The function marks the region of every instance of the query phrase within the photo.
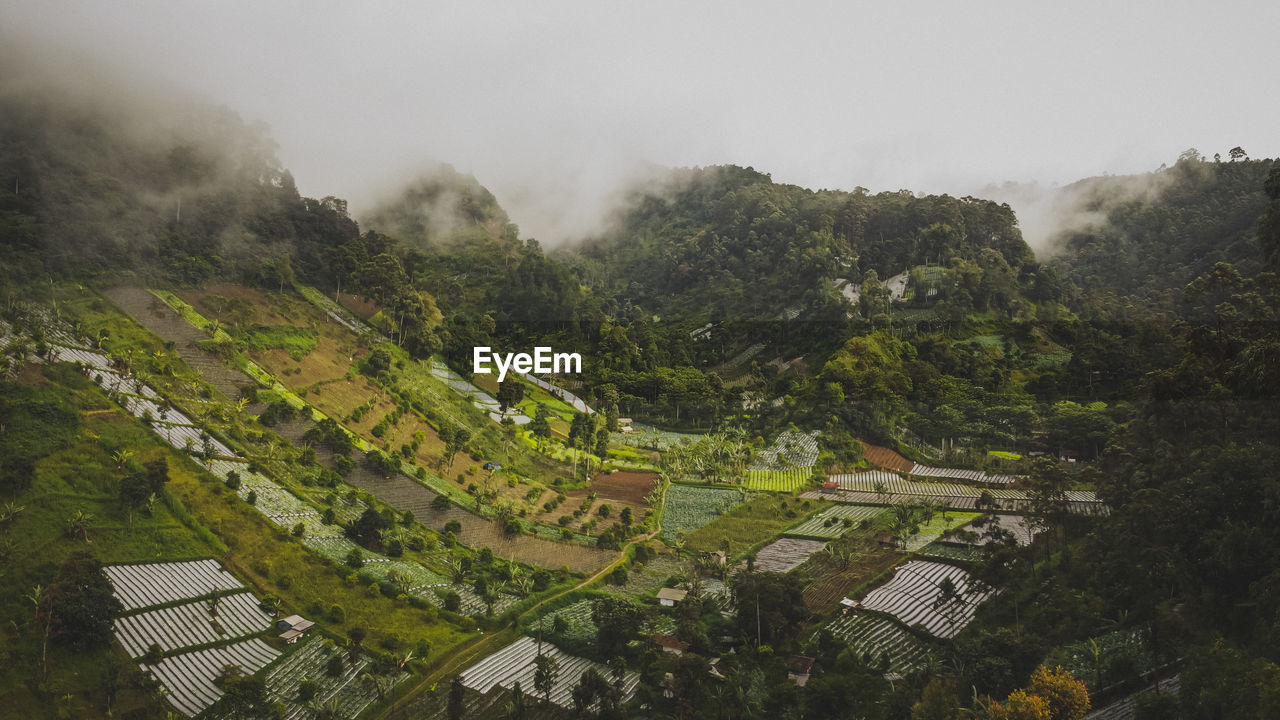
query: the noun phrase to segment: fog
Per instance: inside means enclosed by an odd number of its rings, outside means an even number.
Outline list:
[[[141,86],[176,87],[270,127],[281,160],[305,195],[346,197],[357,216],[405,178],[444,161],[489,187],[524,234],[551,246],[597,230],[631,180],[664,167],[735,163],[770,173],[778,181],[819,188],[971,193],[1010,181],[1049,188],[1089,176],[1151,171],[1191,146],[1210,156],[1240,144],[1254,157],[1280,155],[1280,137],[1273,132],[1280,101],[1269,85],[1280,55],[1272,34],[1280,19],[1276,4],[1183,2],[1035,4],[1021,3],[808,3],[799,8],[766,3],[321,3],[21,2],[0,8],[0,26],[62,52],[87,58]],[[1035,208],[1024,202],[1029,237],[1046,237]]]

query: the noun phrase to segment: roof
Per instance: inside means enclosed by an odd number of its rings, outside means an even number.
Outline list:
[[[682,601],[686,598],[687,594],[686,590],[664,587],[658,591],[657,596],[658,600],[670,600],[676,602]]]
[[[298,615],[292,615],[277,621],[277,627],[283,628],[287,626],[289,629],[301,632],[306,630],[313,626],[314,622],[305,619]]]
[[[789,672],[796,674],[805,675],[810,673],[815,663],[815,658],[805,656],[793,655],[787,659],[786,664]]]
[[[850,598],[845,597],[840,602],[841,606],[850,607],[857,607],[858,602]]]
[[[677,649],[683,651],[688,648],[688,644],[673,636],[660,633],[653,634],[653,642],[660,647]]]
[[[280,634],[279,638],[287,642],[291,642],[302,635],[304,634],[301,630],[291,629]]]

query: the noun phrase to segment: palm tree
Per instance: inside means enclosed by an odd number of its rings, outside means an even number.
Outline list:
[[[67,520],[67,533],[70,538],[75,539],[78,537],[82,539],[87,543],[91,542],[88,536],[88,532],[93,520],[93,515],[85,512],[83,509],[77,509],[75,513]]]
[[[128,448],[124,448],[113,452],[112,457],[117,463],[117,469],[122,470],[129,459],[133,457],[136,453],[136,450]]]
[[[6,531],[14,520],[25,510],[25,506],[22,506],[13,501],[9,501],[0,507],[0,526],[4,526]]]

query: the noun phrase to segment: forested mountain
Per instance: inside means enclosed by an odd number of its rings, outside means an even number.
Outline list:
[[[871,195],[864,191],[816,191],[773,182],[768,175],[749,168],[726,166],[674,171],[665,183],[638,190],[612,230],[585,245],[567,262],[580,268],[584,281],[625,305],[638,306],[674,321],[767,320],[797,302],[821,314],[836,302],[831,280],[844,277],[860,283],[869,271],[884,279],[926,264],[991,272],[973,299],[981,308],[1007,306],[1017,295],[1012,285],[1035,269],[1035,259],[1022,238],[1010,207],[970,197],[918,196],[907,191]]]
[[[1185,286],[1220,262],[1232,263],[1242,274],[1251,275],[1261,270],[1262,255],[1255,236],[1256,223],[1268,200],[1262,188],[1270,170],[1277,166],[1275,160],[1210,160],[1188,150],[1173,166],[1145,175],[1093,177],[1055,191],[1056,212],[1069,228],[1050,238],[1053,266],[1095,304],[1104,306],[1111,295],[1137,295],[1166,310],[1178,307]]]

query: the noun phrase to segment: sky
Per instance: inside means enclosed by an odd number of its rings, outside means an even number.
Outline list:
[[[735,163],[771,173],[774,180],[816,188],[976,193],[985,186],[1012,181],[1053,186],[1089,176],[1150,171],[1193,146],[1209,157],[1240,145],[1254,157],[1280,156],[1280,94],[1274,91],[1280,60],[1280,3],[1242,2],[837,2],[829,3],[699,2],[217,2],[16,0],[0,8],[0,21],[9,31],[60,46],[139,78],[154,76],[270,127],[281,160],[305,195],[347,197],[355,214],[414,173],[444,161],[490,188],[525,234],[550,245],[598,229],[627,182],[653,168]]]

